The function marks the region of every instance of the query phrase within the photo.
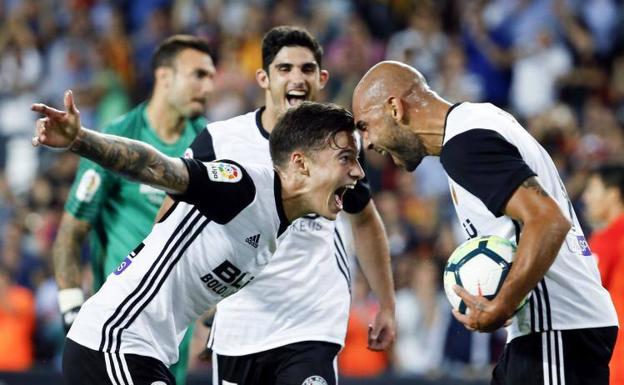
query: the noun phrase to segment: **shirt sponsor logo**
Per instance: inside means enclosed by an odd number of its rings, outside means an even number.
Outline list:
[[[235,165],[226,163],[216,162],[212,162],[207,164],[208,170],[208,175],[210,180],[216,182],[236,183],[241,180],[242,176],[242,172],[240,168]]]
[[[99,188],[101,184],[101,177],[99,173],[93,169],[89,169],[83,174],[75,194],[78,200],[86,203],[91,202],[95,194]]]
[[[252,281],[255,277],[248,272],[244,272],[229,261],[225,260],[211,272],[201,277],[200,278],[206,287],[223,298],[235,293]]]
[[[307,378],[303,381],[302,385],[328,385],[328,383],[323,377],[316,375]]]

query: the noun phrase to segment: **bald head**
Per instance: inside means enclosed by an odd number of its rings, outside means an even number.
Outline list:
[[[363,77],[355,88],[353,96],[353,110],[357,111],[361,109],[365,110],[384,102],[388,97],[393,96],[399,97],[403,99],[413,99],[409,101],[417,102],[430,92],[429,88],[423,75],[411,66],[395,61],[383,61],[372,67]]]

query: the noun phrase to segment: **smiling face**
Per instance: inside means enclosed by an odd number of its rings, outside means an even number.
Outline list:
[[[388,114],[385,114],[381,105],[371,106],[365,108],[360,105],[354,105],[354,114],[356,125],[362,136],[364,148],[376,151],[382,154],[389,154],[396,165],[410,172],[414,170],[421,162],[423,158],[427,155],[423,144],[420,138],[406,127],[398,125]]]
[[[213,63],[211,57],[207,54],[198,50],[190,49],[185,49],[178,53],[173,61],[172,66],[164,69],[169,72],[168,74],[166,84],[167,99],[170,105],[174,107],[181,115],[187,118],[194,118],[204,113],[210,95],[214,89],[214,79],[216,71]]]
[[[356,182],[364,177],[364,172],[357,159],[357,148],[355,134],[340,130],[334,137],[329,139],[327,146],[321,150],[308,154],[309,164],[309,201],[314,212],[329,220],[334,220],[339,212],[343,209],[343,200],[345,192],[355,187]]]
[[[320,69],[311,50],[301,46],[285,46],[279,50],[273,61],[269,64],[268,73],[264,70],[257,70],[257,80],[259,84],[265,91],[266,106],[267,110],[276,117],[284,113],[288,108],[298,105],[304,101],[312,101],[316,100],[320,91],[326,84],[328,77],[327,71]]]

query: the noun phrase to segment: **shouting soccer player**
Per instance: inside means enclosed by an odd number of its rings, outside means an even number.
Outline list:
[[[306,102],[288,111],[275,126],[270,141],[270,151],[274,168],[262,165],[244,165],[227,160],[204,163],[198,160],[168,157],[146,144],[121,137],[96,133],[81,127],[78,113],[71,92],[65,94],[65,112],[40,104],[34,104],[32,109],[46,116],[38,120],[33,144],[68,149],[124,176],[168,191],[176,201],[148,235],[107,279],[102,288],[83,305],[68,334],[62,370],[68,384],[151,384],[158,381],[168,384],[176,383],[166,367],[177,360],[177,347],[188,325],[210,307],[252,282],[261,270],[268,264],[281,236],[291,221],[308,214],[314,213],[333,221],[342,209],[344,194],[364,176],[358,160],[353,118],[347,110],[333,105]],[[284,287],[284,292],[297,287]]]
[[[66,204],[65,210],[53,248],[54,270],[59,292],[59,303],[64,325],[67,331],[84,300],[80,259],[81,245],[90,233],[91,261],[95,292],[99,289],[107,276],[122,262],[124,258],[149,232],[166,193],[146,185],[126,180],[88,159],[82,159]],[[150,144],[160,151],[171,156],[180,156],[195,137],[205,126],[206,120],[203,116],[207,101],[214,87],[213,81],[215,70],[209,51],[209,45],[203,40],[189,35],[174,35],[164,40],[155,51],[152,60],[154,86],[150,98],[104,128],[103,132],[139,140]],[[171,368],[179,385],[185,385],[186,372],[192,329],[190,327],[180,347],[180,361]]]
[[[454,289],[467,305],[469,314],[463,315],[454,310],[454,316],[470,330],[493,331],[512,318],[508,331],[508,345],[494,370],[492,384],[509,385],[544,384],[578,384],[609,385],[609,363],[617,332],[617,317],[608,293],[601,285],[599,273],[556,167],[545,150],[511,115],[488,103],[460,103],[453,106],[429,88],[423,76],[414,68],[398,62],[382,62],[370,69],[354,90],[353,110],[366,147],[390,155],[395,163],[412,172],[426,155],[439,156],[448,178],[454,206],[469,238],[481,235],[498,235],[518,243],[513,265],[497,296],[493,300],[471,295],[458,286]],[[530,302],[516,313],[517,305],[530,293]]]
[[[266,384],[299,385],[312,377],[331,385],[337,384],[336,356],[344,342],[349,314],[351,277],[349,260],[355,248],[363,272],[380,301],[381,309],[373,323],[368,347],[375,350],[385,349],[394,340],[394,295],[387,241],[380,218],[371,199],[367,182],[363,180],[345,195],[345,210],[349,215],[333,222],[318,216],[308,216],[297,220],[281,243],[271,263],[247,290],[225,300],[218,305],[209,345],[213,352],[213,383],[220,384],[224,381],[241,385],[262,385]],[[262,42],[263,68],[256,72],[257,80],[265,95],[265,107],[225,121],[210,123],[190,146],[192,156],[203,161],[226,158],[241,162],[250,161],[270,165],[269,140],[279,116],[290,108],[308,100],[315,100],[330,76],[322,67],[322,48],[310,33],[301,27],[281,26],[267,31]],[[357,249],[351,240],[350,224]],[[285,294],[284,287],[294,288]]]

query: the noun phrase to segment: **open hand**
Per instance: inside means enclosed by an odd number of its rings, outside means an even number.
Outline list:
[[[504,326],[509,326],[511,316],[505,307],[499,306],[495,301],[491,301],[482,296],[474,296],[462,287],[458,285],[454,285],[453,289],[458,296],[463,300],[467,308],[466,314],[461,314],[456,308],[452,311],[455,318],[465,326],[469,330],[483,332],[492,332]]]
[[[71,90],[67,90],[64,96],[64,104],[66,111],[60,111],[41,103],[36,103],[31,106],[31,110],[46,116],[37,120],[35,134],[32,139],[32,146],[44,145],[56,148],[68,148],[77,136],[81,128],[80,117],[79,112],[74,103],[73,94]]]
[[[369,325],[368,349],[375,351],[380,351],[384,350],[394,342],[396,335],[396,324],[394,310],[386,309],[381,309],[376,315],[375,319],[372,325]]]

